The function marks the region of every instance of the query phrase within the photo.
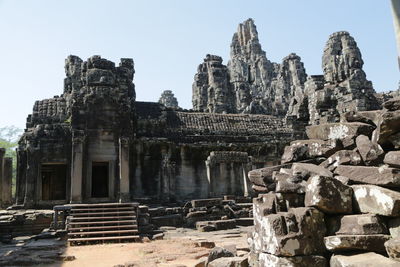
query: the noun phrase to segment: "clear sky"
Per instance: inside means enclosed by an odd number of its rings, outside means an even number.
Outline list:
[[[129,1],[71,0],[44,1],[0,0],[0,127],[13,125],[24,128],[26,116],[31,112],[35,100],[53,97],[62,93],[64,75],[64,60],[70,53],[84,59],[96,54],[116,62],[123,57],[134,58],[136,71],[135,78],[137,101],[157,101],[162,91],[168,89],[173,90],[181,107],[191,108],[192,82],[198,66],[207,53],[223,56],[225,65],[229,59],[230,42],[238,24],[250,17],[255,20],[261,44],[270,60],[280,63],[283,57],[293,52],[301,56],[308,74],[321,74],[321,58],[324,46],[330,33],[347,29],[356,40],[361,50],[365,64],[364,70],[378,92],[397,89],[399,78],[396,47],[389,0],[261,0],[257,1],[219,0],[133,0]]]

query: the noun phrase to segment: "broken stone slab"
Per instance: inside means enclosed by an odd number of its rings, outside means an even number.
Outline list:
[[[395,261],[376,253],[372,252],[362,253],[350,255],[333,255],[330,260],[330,267],[374,267],[378,266],[393,267],[399,267],[399,263]]]
[[[305,206],[315,207],[322,211],[326,213],[333,214],[342,213],[347,214],[352,212],[352,196],[353,192],[352,188],[348,186],[343,184],[339,181],[333,178],[321,176],[313,176],[308,180],[306,188],[305,201]]]
[[[400,151],[389,151],[385,156],[383,161],[386,165],[387,164],[392,167],[400,168]]]
[[[367,136],[363,135],[360,135],[356,137],[356,144],[358,152],[366,165],[370,165],[375,164],[382,161],[382,157],[384,153],[384,152],[380,145],[371,141],[370,140]]]
[[[363,213],[369,213],[395,217],[400,215],[400,193],[389,189],[384,188],[374,185],[352,185],[353,191],[353,201],[355,209]]]
[[[336,168],[334,172],[338,175],[347,177],[354,183],[359,183],[376,185],[388,187],[400,187],[400,169],[394,168],[390,168],[384,165],[380,167],[360,166],[351,166],[341,165]]]
[[[223,257],[214,260],[208,263],[207,267],[248,267],[248,258],[246,257]]]
[[[191,203],[193,208],[208,207],[210,207],[222,205],[223,198],[212,198],[210,199],[200,199],[192,200]]]
[[[181,214],[170,214],[172,215],[168,215],[156,217],[152,217],[150,222],[158,227],[165,226],[170,226],[177,227],[182,226],[183,222],[183,218]]]
[[[324,237],[324,241],[326,249],[332,252],[339,252],[359,250],[378,252],[380,253],[385,252],[385,248],[384,243],[390,239],[390,235],[376,234],[378,235],[340,235],[330,236]]]
[[[325,218],[327,224],[327,228],[329,232],[328,235],[348,235],[346,234],[355,235],[359,235],[382,234],[389,234],[388,229],[384,220],[381,216],[373,214],[357,214],[353,215],[337,216]]]
[[[304,194],[305,192],[306,181],[305,181],[299,177],[299,179],[295,176],[284,174],[277,174],[273,176],[276,181],[276,187],[275,192],[282,193],[291,193]]]
[[[375,127],[365,123],[355,122],[350,123],[329,123],[317,125],[307,126],[306,131],[307,136],[309,139],[332,140],[338,140],[355,139],[358,135],[362,134],[370,137]]]
[[[395,135],[400,132],[400,110],[396,110],[398,111],[389,111],[382,114],[382,121],[380,124],[378,136],[378,143],[383,146],[394,145],[395,147],[395,144],[393,144],[398,142],[397,138],[391,139],[390,136]]]
[[[215,260],[219,258],[228,257],[235,257],[235,255],[231,252],[224,248],[220,247],[215,247],[211,249],[206,261],[205,265],[208,266],[208,264]]]
[[[272,254],[278,256],[288,256],[309,255],[322,254],[325,249],[323,245],[323,238],[326,232],[323,213],[314,208],[309,208],[303,207],[301,208],[293,208],[286,212],[281,212],[262,217],[260,223],[255,225],[253,239],[255,243],[254,246],[262,252]]]
[[[373,126],[378,126],[380,122],[381,116],[383,112],[382,110],[375,110],[371,111],[356,111],[358,112],[352,111],[348,112],[344,114],[344,117],[347,122],[360,122],[372,125]]]
[[[290,162],[296,162],[302,160],[318,157],[330,155],[338,149],[335,141],[331,141],[321,140],[313,139],[315,140],[299,140],[291,142],[290,145],[285,147],[284,152],[281,159],[282,164]]]
[[[305,256],[283,257],[273,255],[266,253],[260,253],[258,258],[260,266],[277,267],[281,267],[285,266],[290,267],[328,267],[327,259],[322,256],[315,255]]]
[[[286,163],[288,164],[284,164],[273,166],[257,169],[249,171],[248,174],[249,179],[252,184],[255,185],[266,187],[268,187],[269,184],[274,183],[273,177],[273,173],[281,170],[282,169],[289,169],[291,168],[293,164],[291,163]],[[322,161],[318,158],[314,159],[307,160],[300,162],[301,163],[318,163],[318,164]]]
[[[384,244],[386,251],[389,257],[392,259],[400,262],[400,243],[400,238],[393,238],[389,240]],[[399,262],[399,267],[400,265],[400,263]]]
[[[207,221],[202,221],[196,222],[196,229],[200,231],[206,232],[210,230],[211,228],[207,226],[210,226],[216,230],[223,230],[232,229],[236,228],[236,220],[234,219],[227,219],[229,220],[225,220]]]
[[[305,180],[306,180],[310,177],[316,175],[328,177],[333,177],[333,173],[330,171],[321,166],[313,164],[305,163],[294,163],[292,166],[292,171],[293,175],[299,176]]]
[[[333,171],[340,165],[360,165],[362,161],[361,157],[357,151],[351,150],[340,150],[335,153],[320,164],[320,166],[327,169],[331,171]]]
[[[397,97],[393,98],[383,103],[383,107],[390,111],[393,111],[400,110],[400,97]]]

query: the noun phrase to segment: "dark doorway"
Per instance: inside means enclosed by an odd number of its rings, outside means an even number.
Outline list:
[[[65,164],[42,164],[41,168],[42,188],[42,200],[66,200],[66,185],[67,169]]]
[[[108,185],[109,175],[109,166],[108,162],[93,162],[92,165],[92,194],[91,194],[93,198],[103,198],[108,197],[108,193],[109,189]]]

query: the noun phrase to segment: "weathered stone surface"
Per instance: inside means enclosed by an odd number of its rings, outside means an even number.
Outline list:
[[[178,109],[179,107],[178,102],[176,98],[171,90],[164,90],[161,95],[160,100],[159,98],[159,103],[164,105],[165,107],[174,109]]]
[[[247,257],[223,257],[214,260],[208,263],[208,267],[248,267],[248,261]]]
[[[362,162],[361,157],[358,152],[357,152],[353,150],[340,150],[328,158],[323,162],[319,165],[321,166],[328,169],[328,170],[333,171],[340,165],[360,165]]]
[[[355,139],[358,135],[362,134],[370,137],[374,129],[374,127],[368,124],[356,122],[351,123],[330,123],[318,125],[306,126],[306,133],[309,139],[332,140],[336,140]]]
[[[306,159],[313,158],[321,156],[328,156],[338,149],[335,141],[317,140],[299,140],[291,142],[290,146],[286,146],[283,154],[281,160],[282,164],[289,162],[294,162]]]
[[[387,216],[400,216],[400,193],[392,190],[373,185],[354,185],[350,187],[352,187],[354,192],[353,199],[354,207],[358,210],[363,213],[373,213],[382,215]]]
[[[221,247],[214,247],[210,252],[209,254],[205,265],[208,266],[208,264],[215,260],[219,258],[228,257],[235,257],[235,255],[233,253],[226,249]]]
[[[348,112],[343,115],[345,121],[348,122],[360,122],[364,123],[369,124],[376,127],[380,125],[381,116],[384,111],[380,110],[374,110],[370,111],[356,111],[358,112],[352,111]]]
[[[249,179],[253,184],[261,186],[266,186],[269,184],[274,182],[273,177],[273,172],[278,171],[282,168],[289,168],[293,165],[289,163],[290,164],[285,164],[268,167],[263,168],[249,171],[248,175]]]
[[[344,235],[328,236],[324,238],[324,241],[326,249],[332,252],[339,252],[359,250],[378,252],[384,252],[385,248],[384,243],[391,238],[390,235],[382,235],[379,234],[375,235]]]
[[[400,97],[396,97],[394,98],[389,100],[383,103],[383,107],[389,110],[390,111],[395,111],[400,110]]]
[[[277,267],[284,267],[282,266],[289,267],[328,267],[327,259],[322,256],[317,256],[313,255],[309,256],[303,256],[285,257],[281,257],[265,253],[259,253],[259,262],[260,266]]]
[[[390,235],[393,237],[391,238],[396,238],[400,237],[400,218],[391,218],[393,219],[389,219],[388,224]]]
[[[292,166],[292,171],[293,175],[297,175],[306,180],[310,177],[315,175],[329,177],[333,177],[333,176],[332,172],[328,170],[323,167],[313,164],[303,163],[294,163]]]
[[[385,222],[383,218],[378,215],[372,214],[357,214],[353,215],[337,216],[334,217],[326,218],[327,227],[329,235],[360,235],[383,234],[389,234],[389,232]]]
[[[221,205],[222,205],[222,198],[214,198],[210,199],[200,199],[192,200],[191,203],[193,208],[208,207],[216,206]]]
[[[399,266],[398,262],[392,260],[379,254],[372,252],[364,253],[349,255],[333,255],[330,260],[330,267],[371,267],[380,266],[397,267]]]
[[[305,201],[305,206],[311,206],[315,207],[324,212],[332,214],[339,213],[352,213],[352,191],[351,187],[343,184],[339,181],[333,178],[321,176],[313,176],[308,180],[306,188]]]
[[[233,109],[234,99],[230,87],[227,67],[222,64],[222,58],[218,56],[208,54],[204,60],[204,62],[198,66],[198,71],[194,78],[194,82],[192,87],[193,91],[192,95],[193,109],[196,111],[216,113],[232,113]]]
[[[398,134],[400,131],[400,110],[396,110],[398,111],[389,111],[382,114],[381,119],[382,120],[380,124],[379,131],[378,143],[383,146],[394,146],[395,148],[399,148],[399,138]]]
[[[369,138],[367,136],[363,135],[359,135],[356,139],[356,144],[358,152],[366,165],[370,165],[376,163],[380,159],[384,152],[380,145],[376,143],[371,142]]]
[[[341,165],[336,168],[334,172],[338,175],[348,177],[352,182],[357,183],[361,183],[392,187],[400,187],[400,169],[390,168],[383,166],[379,167],[359,166],[349,166]]]
[[[386,251],[390,258],[400,262],[400,238],[393,238],[384,243],[386,250]],[[400,264],[399,265],[400,267]]]
[[[196,222],[196,229],[200,231],[207,232],[211,230],[224,230],[236,228],[236,220],[234,219],[230,219],[226,220],[206,221],[202,221]]]
[[[324,222],[323,214],[314,208],[294,208],[289,210],[289,212],[283,212],[262,217],[257,219],[260,223],[255,225],[255,232],[259,239],[254,240],[256,248],[265,253],[273,254],[279,256],[286,256],[309,255],[324,253],[323,240],[326,230]]]
[[[294,193],[303,194],[305,193],[306,181],[305,181],[300,177],[293,176],[281,174],[279,177],[275,177],[276,183],[276,187],[275,192],[282,193]]]
[[[391,151],[387,153],[384,158],[384,163],[389,165],[393,167],[400,168],[400,151]]]

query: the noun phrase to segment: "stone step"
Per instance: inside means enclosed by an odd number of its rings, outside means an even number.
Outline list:
[[[121,230],[103,231],[98,231],[80,232],[72,232],[68,233],[68,236],[85,235],[100,235],[115,234],[119,234],[134,233],[138,233],[138,232],[137,228],[136,230]]]
[[[109,229],[122,229],[131,228],[136,229],[138,228],[136,224],[131,224],[127,225],[120,225],[98,226],[79,227],[75,227],[67,229],[71,232],[75,231],[79,231],[84,230],[82,231],[88,230],[92,230]]]
[[[94,241],[113,240],[138,240],[140,237],[137,235],[132,235],[128,236],[122,236],[104,237],[96,237],[78,238],[73,238],[67,240],[70,242],[77,242]]]
[[[96,220],[113,219],[122,219],[122,220],[135,218],[136,217],[135,213],[134,215],[128,216],[110,216],[92,217],[70,217],[70,221],[90,220]]]
[[[73,218],[79,218],[79,216],[83,216],[98,215],[102,215],[123,214],[127,215],[128,214],[132,215],[136,215],[136,212],[132,211],[111,211],[107,212],[92,212],[78,213],[74,213],[72,214]]]
[[[98,211],[115,210],[132,210],[135,208],[132,206],[128,206],[126,207],[120,207],[102,208],[72,208],[71,211],[72,213],[76,212],[91,211]]]
[[[123,220],[121,221],[116,220],[112,221],[100,221],[92,222],[94,221],[82,222],[70,222],[67,224],[72,225],[81,225],[98,224],[114,224],[133,223],[137,223],[137,220]]]
[[[88,207],[86,208],[101,207],[135,207],[139,206],[139,203],[96,203],[94,204],[69,204],[68,206],[72,208],[72,209],[77,208],[81,208]]]

